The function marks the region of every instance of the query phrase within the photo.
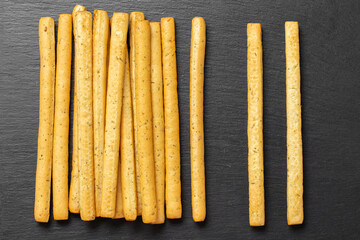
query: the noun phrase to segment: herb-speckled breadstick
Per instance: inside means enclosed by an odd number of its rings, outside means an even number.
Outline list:
[[[153,151],[153,128],[152,113],[151,90],[151,47],[150,26],[149,21],[145,20],[141,21],[137,21],[135,27],[135,56],[136,71],[135,84],[137,127],[137,134],[138,140],[137,151],[139,159],[140,171],[140,180],[142,204],[142,219],[144,223],[155,223],[157,218],[155,178],[155,167]]]
[[[42,17],[39,22],[39,39],[40,61],[40,87],[39,110],[39,123],[38,140],[37,163],[36,175],[35,196],[34,217],[37,222],[48,222],[49,218],[50,199],[51,187],[52,152],[53,144],[53,131],[54,109],[54,95],[55,73],[55,33],[54,20],[49,17]]]
[[[75,52],[76,70],[77,90],[78,112],[78,120],[77,124],[78,130],[78,147],[79,167],[80,171],[79,175],[80,179],[80,215],[82,220],[86,221],[95,220],[95,200],[94,177],[93,146],[93,120],[92,91],[92,13],[85,11],[75,13]]]
[[[125,69],[126,48],[128,25],[128,19],[129,17],[127,13],[114,13],[111,22],[111,32],[109,54],[109,59],[108,80],[106,106],[105,140],[103,174],[103,181],[101,207],[101,216],[104,217],[113,218],[115,214],[116,202],[119,161],[120,137],[120,128],[122,104],[123,84]]]
[[[131,88],[130,84],[129,59],[128,53],[126,52],[125,74],[123,88],[123,99],[121,127],[120,133],[121,135],[120,140],[120,144],[121,152],[120,150],[121,168],[121,175],[123,203],[123,208],[124,216],[127,221],[132,221],[136,220],[137,216],[137,202],[135,160],[134,138],[132,110]]]
[[[73,108],[73,135],[72,158],[72,165],[71,178],[69,196],[69,211],[73,213],[80,213],[80,198],[79,194],[80,194],[79,171],[78,148],[78,133],[77,122],[78,116],[77,111],[78,113],[77,92],[77,84],[76,71],[74,71],[74,98],[73,103],[74,101]],[[78,12],[87,10],[86,7],[80,5],[76,5],[73,10],[72,15],[73,21],[73,25],[74,37],[75,35],[75,14]],[[74,62],[74,69],[76,69],[76,42],[74,39],[74,47],[75,51]]]
[[[116,201],[115,214],[113,218],[116,219],[124,218],[123,204],[122,189],[121,172],[121,160],[119,157],[118,174],[117,180],[116,197]]]
[[[205,176],[204,155],[204,137],[203,114],[203,97],[204,75],[205,48],[206,44],[206,25],[204,19],[200,17],[195,17],[192,21],[191,48],[190,63],[190,131],[191,153],[191,179],[192,201],[192,210],[193,220],[197,222],[205,221],[206,213]]]
[[[165,135],[165,145],[166,179],[166,201],[166,217],[172,219],[177,219],[182,217],[181,188],[180,142],[179,129],[179,114],[178,105],[177,82],[176,48],[175,39],[175,25],[174,18],[171,17],[161,18],[162,53],[163,69],[164,103]]]
[[[55,98],[55,107],[54,130],[53,155],[53,215],[55,220],[64,220],[68,219],[68,202],[68,151],[69,129],[69,117],[70,97],[71,75],[72,42],[72,15],[68,14],[63,14],[59,15],[58,28],[57,56]]]
[[[153,123],[153,132],[154,154],[156,182],[157,208],[157,217],[156,224],[164,223],[165,219],[164,205],[165,193],[165,166],[164,131],[164,116],[163,93],[162,63],[161,44],[161,28],[159,22],[150,22],[151,34],[151,91],[152,101]]]
[[[263,226],[265,223],[265,210],[264,187],[263,145],[263,78],[262,43],[261,24],[257,23],[249,23],[247,26],[247,45],[248,49],[247,64],[248,94],[248,162],[249,196],[249,218],[250,226]]]
[[[135,25],[136,21],[144,20],[144,14],[141,12],[131,12],[130,17],[129,32],[130,38],[129,36],[130,48],[130,76],[131,88],[132,106],[133,116],[134,138],[135,159],[136,169],[136,176],[137,198],[137,214],[138,216],[142,214],[141,188],[140,185],[140,168],[137,151],[137,135],[136,112],[136,107],[135,84]]]
[[[303,204],[303,157],[302,153],[301,114],[301,103],[300,80],[299,31],[298,22],[285,22],[286,64],[286,100],[287,122],[287,216],[288,224],[291,225],[302,224],[304,219]]]
[[[93,31],[93,108],[94,130],[94,162],[95,186],[96,216],[100,216],[101,212],[102,173],[103,165],[103,159],[105,135],[105,121],[106,99],[107,66],[109,32],[109,20],[107,12],[102,10],[94,10]]]

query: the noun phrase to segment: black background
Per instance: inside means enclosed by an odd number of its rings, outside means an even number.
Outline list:
[[[0,195],[0,239],[7,239],[111,239],[130,238],[153,239],[236,239],[358,239],[360,234],[360,34],[360,5],[358,0],[346,1],[225,1],[130,1],[109,2],[95,1],[77,2],[62,0],[55,3],[46,0],[32,3],[5,0],[0,2],[0,40],[1,48],[0,77],[0,111],[1,115],[0,152]],[[84,4],[89,10],[106,9],[111,17],[113,11],[126,12],[143,11],[149,21],[160,21],[161,17],[171,16],[175,18],[178,70],[178,83],[181,135],[183,219],[179,220],[168,220],[161,227],[142,224],[139,218],[135,223],[122,220],[97,219],[93,222],[82,222],[78,215],[71,214],[69,221],[57,222],[51,219],[47,225],[34,222],[33,210],[37,146],[39,81],[38,24],[40,17],[52,16],[57,24],[58,13],[71,13],[76,3]],[[261,228],[250,228],[248,222],[247,136],[246,25],[249,21],[262,23],[264,60],[264,134],[266,226]],[[302,226],[288,226],[286,219],[286,141],[284,24],[286,20],[299,20],[300,34],[303,117],[304,184],[304,200],[305,220]],[[191,19],[196,16],[202,16],[206,20],[207,32],[204,117],[205,121],[207,208],[207,218],[205,223],[194,223],[191,216],[189,122],[189,67]]]

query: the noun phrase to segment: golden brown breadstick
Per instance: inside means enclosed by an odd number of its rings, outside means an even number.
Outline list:
[[[135,56],[136,71],[135,84],[137,124],[138,147],[137,152],[139,157],[140,171],[141,199],[142,197],[142,219],[144,223],[155,223],[157,218],[155,178],[155,168],[153,152],[153,128],[152,115],[151,92],[151,47],[150,26],[149,21],[145,20],[141,21],[137,21],[135,27]]]
[[[93,121],[92,117],[93,113],[92,104],[92,13],[85,11],[81,12],[77,12],[75,16],[75,52],[77,88],[78,114],[78,151],[80,176],[80,215],[82,220],[86,221],[95,220],[95,200],[93,154]]]
[[[53,215],[55,220],[64,220],[68,219],[68,202],[68,151],[69,129],[69,112],[70,96],[71,74],[72,36],[72,15],[68,14],[60,14],[58,22],[57,60],[56,75],[55,100],[54,134],[53,145]]]
[[[123,154],[121,150],[119,159],[117,188],[116,205],[114,219],[117,219],[124,218],[125,215],[124,210],[124,204],[123,199],[127,200],[127,194],[125,197],[122,190],[123,188],[122,179],[122,175],[123,167],[122,167],[124,160],[121,154]],[[122,151],[122,143],[123,137],[128,137],[123,135],[122,129],[124,117],[124,108],[126,108],[125,103],[125,91],[130,91],[130,87],[129,68],[128,56],[127,45],[125,48],[126,57],[125,58],[125,69],[124,76],[123,89],[121,117],[120,130],[120,148]],[[135,169],[133,169],[134,179],[133,184],[135,181]],[[134,193],[136,196],[136,187],[134,184]],[[131,105],[131,98],[129,94],[128,103],[129,101]],[[136,198],[133,202],[136,208]],[[131,143],[130,148],[134,145]],[[127,85],[127,89],[125,89],[125,85]],[[124,130],[128,132],[128,129]],[[136,211],[135,213],[135,219],[136,217]],[[134,156],[133,155],[133,159],[134,161]],[[135,164],[134,162],[132,163]]]
[[[119,157],[118,175],[117,182],[116,197],[116,201],[115,214],[113,218],[116,219],[124,218],[123,203],[122,191],[121,174],[121,161]]]
[[[165,219],[164,205],[165,191],[165,162],[164,135],[164,116],[163,93],[162,65],[161,44],[161,28],[159,22],[150,22],[151,34],[151,91],[152,101],[153,123],[153,135],[154,151],[155,171],[157,203],[157,219],[155,223],[158,224],[164,223]]]
[[[287,120],[287,217],[288,225],[293,225],[302,224],[304,219],[303,204],[303,165],[302,142],[302,136],[301,129],[302,125],[301,118],[301,103],[300,80],[299,31],[298,22],[285,22],[286,64],[286,98]]]
[[[73,213],[80,213],[79,190],[80,186],[79,179],[79,172],[78,149],[78,140],[77,117],[77,113],[78,109],[77,104],[77,88],[76,71],[74,71],[74,94],[73,117],[73,131],[72,164],[71,179],[69,195],[69,211]],[[80,5],[76,5],[73,10],[72,14],[73,20],[73,30],[75,36],[75,14],[80,11],[87,11],[86,7]],[[75,52],[74,63],[74,69],[76,69],[76,54]],[[73,44],[76,45],[75,39]],[[76,47],[74,47],[75,51],[76,53]]]
[[[174,219],[181,218],[182,214],[181,193],[180,151],[179,126],[178,96],[177,91],[177,79],[176,56],[175,33],[175,27],[174,18],[169,17],[161,19],[162,52],[163,70],[164,102],[165,136],[166,185],[166,214],[167,218]]]
[[[192,200],[192,208],[193,220],[197,222],[205,221],[206,213],[205,176],[204,155],[204,137],[203,114],[203,97],[204,75],[205,50],[206,42],[206,25],[204,19],[200,17],[195,17],[192,21],[191,50],[190,61],[190,132],[191,154],[191,178]]]
[[[104,217],[113,218],[115,214],[118,174],[120,139],[120,129],[122,104],[123,84],[124,74],[125,70],[126,46],[128,26],[128,14],[124,13],[114,13],[111,22],[111,32],[109,54],[108,85],[107,90],[106,108],[105,139],[103,170],[103,181],[101,207],[101,216]]]
[[[142,209],[140,181],[140,168],[138,159],[137,148],[137,131],[136,116],[136,112],[135,81],[135,22],[138,21],[144,20],[144,14],[141,12],[131,12],[130,17],[129,35],[130,35],[129,39],[130,45],[130,73],[131,91],[132,103],[134,134],[134,145],[135,153],[136,175],[137,198],[137,214],[138,216],[142,214]]]
[[[94,161],[95,183],[96,216],[100,216],[101,212],[101,200],[102,178],[104,144],[105,126],[106,87],[107,73],[107,52],[109,32],[109,20],[107,12],[102,10],[94,10],[93,35],[93,108],[94,130]]]
[[[249,23],[247,26],[247,44],[248,48],[247,65],[248,95],[248,161],[249,195],[249,218],[250,226],[263,226],[265,223],[264,188],[263,146],[263,78],[262,43],[261,24],[255,23]]]
[[[136,183],[135,160],[134,140],[133,131],[132,105],[131,92],[130,82],[129,63],[129,56],[126,50],[126,58],[124,82],[123,91],[123,97],[121,127],[120,133],[121,135],[120,140],[121,168],[121,182],[123,202],[123,208],[124,216],[127,221],[132,221],[136,220],[137,216],[137,200]]]
[[[34,212],[34,217],[37,222],[48,222],[49,217],[51,182],[52,157],[53,139],[54,100],[55,68],[55,33],[54,20],[49,17],[42,17],[39,22],[39,39],[40,61],[40,88],[39,111],[39,121],[38,142],[37,163]]]

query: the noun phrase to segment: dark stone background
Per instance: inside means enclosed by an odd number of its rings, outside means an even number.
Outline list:
[[[360,234],[360,71],[360,5],[358,0],[346,1],[279,1],[203,1],[199,0],[165,1],[130,0],[105,2],[99,1],[80,1],[91,11],[98,9],[108,10],[110,17],[113,11],[143,11],[149,21],[160,21],[160,17],[171,16],[175,18],[178,68],[178,84],[181,131],[182,184],[183,219],[179,220],[167,220],[163,226],[153,226],[142,224],[140,219],[133,223],[122,220],[97,219],[93,222],[82,222],[77,215],[70,214],[70,220],[63,222],[50,221],[47,225],[34,222],[33,212],[37,143],[39,83],[38,22],[42,16],[51,16],[57,21],[59,13],[70,13],[77,2],[65,0],[55,2],[46,0],[33,2],[3,0],[0,4],[0,45],[1,49],[0,66],[0,216],[0,239],[11,239],[174,239],[358,239]],[[263,32],[264,70],[264,135],[266,214],[266,226],[262,228],[251,228],[248,224],[247,134],[246,24],[250,22],[261,22]],[[299,20],[300,30],[302,87],[304,160],[304,192],[305,220],[302,226],[289,227],[286,220],[286,144],[284,24],[286,20]],[[207,38],[205,80],[205,127],[206,157],[207,221],[199,224],[193,222],[191,214],[189,132],[189,67],[191,19],[196,16],[204,16],[207,26]]]

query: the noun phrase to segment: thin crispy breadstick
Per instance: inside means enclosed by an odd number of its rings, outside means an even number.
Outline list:
[[[122,190],[121,173],[121,160],[119,157],[118,175],[117,182],[116,197],[116,201],[115,214],[113,218],[116,219],[124,218],[123,203]]]
[[[287,123],[287,203],[287,215],[288,225],[293,225],[302,224],[304,219],[303,202],[303,156],[302,152],[301,111],[300,73],[299,32],[298,22],[285,22],[286,64],[286,89]]]
[[[133,129],[132,107],[131,90],[130,84],[129,61],[129,57],[127,51],[126,52],[125,77],[124,77],[122,113],[121,128],[120,132],[121,136],[120,139],[120,143],[121,174],[123,205],[124,218],[128,221],[132,221],[136,220],[137,216],[137,201],[136,182],[135,161],[135,157]]]
[[[197,222],[205,221],[206,213],[205,176],[204,155],[204,137],[203,114],[203,97],[204,75],[205,48],[206,44],[206,27],[204,19],[200,17],[195,17],[192,21],[191,50],[190,61],[190,131],[191,153],[191,178],[192,200],[192,208],[193,220]]]
[[[106,86],[107,74],[107,58],[109,31],[109,20],[107,12],[102,10],[94,10],[93,35],[93,108],[94,130],[94,155],[95,189],[96,215],[98,217],[101,213],[101,201],[102,179],[103,158],[105,133]]]
[[[74,71],[74,93],[73,116],[73,131],[72,164],[71,179],[69,195],[69,211],[73,213],[80,213],[80,204],[79,199],[80,199],[79,195],[80,189],[79,191],[80,186],[79,179],[79,172],[78,149],[78,142],[77,115],[78,108],[77,105],[77,88],[76,71]],[[73,30],[75,36],[75,14],[80,11],[87,11],[86,7],[80,5],[76,5],[73,10],[72,14],[73,22]],[[75,52],[74,63],[74,69],[76,69],[76,54]],[[75,39],[73,44],[76,45]],[[76,47],[73,48],[76,49]]]
[[[248,161],[249,195],[249,218],[250,226],[263,226],[265,223],[264,188],[263,146],[263,71],[261,29],[261,24],[255,23],[249,23],[247,26],[247,36],[248,40],[247,44],[248,48],[247,65],[248,93]]]
[[[70,96],[71,74],[72,37],[72,15],[68,14],[60,14],[58,24],[57,58],[56,77],[55,102],[54,134],[53,151],[53,215],[55,220],[64,220],[68,219],[68,202],[68,151],[69,129],[69,112]]]
[[[49,218],[51,183],[52,154],[53,142],[53,130],[54,108],[54,95],[55,73],[55,33],[54,20],[49,17],[42,17],[39,22],[39,39],[40,61],[40,88],[39,111],[39,121],[38,144],[37,160],[36,179],[35,194],[34,217],[37,222],[48,222]]]
[[[118,174],[120,139],[120,129],[122,104],[123,82],[125,70],[126,46],[128,26],[128,14],[124,13],[114,13],[111,22],[111,32],[109,54],[108,85],[107,90],[106,109],[105,140],[103,170],[103,181],[101,207],[101,216],[104,217],[113,218],[115,214]]]
[[[125,58],[125,69],[123,85],[122,108],[121,114],[120,133],[120,153],[118,171],[117,191],[116,202],[116,206],[114,219],[125,218],[126,219],[129,215],[125,216],[125,210],[128,214],[129,209],[125,209],[126,201],[128,201],[129,192],[123,192],[124,186],[126,190],[127,191],[126,187],[128,187],[123,184],[128,184],[126,176],[125,177],[125,183],[122,183],[122,171],[124,171],[123,166],[132,168],[133,180],[131,184],[133,184],[133,190],[132,194],[136,197],[136,193],[135,176],[135,167],[133,146],[133,142],[128,142],[129,136],[129,131],[133,132],[132,125],[130,129],[125,129],[124,125],[128,124],[129,120],[129,117],[126,112],[130,111],[131,115],[131,108],[128,108],[128,104],[131,103],[129,69],[129,64],[127,46],[125,48],[126,57]],[[134,218],[136,219],[137,216],[136,211],[136,198],[130,203],[135,207]],[[129,160],[128,157],[129,150],[133,154],[130,156],[133,166],[126,165]],[[123,147],[122,145],[124,142],[129,145]],[[128,169],[126,169],[124,174],[127,174]],[[134,220],[130,218],[130,222]],[[131,140],[133,141],[132,135]],[[124,112],[126,113],[124,117]]]
[[[166,184],[166,214],[167,218],[174,219],[181,218],[182,214],[181,191],[180,147],[179,128],[178,94],[177,93],[177,79],[176,56],[175,33],[175,27],[174,18],[168,17],[161,19],[162,52],[163,70],[164,100],[165,137]]]
[[[140,186],[140,168],[138,159],[137,148],[137,133],[136,114],[135,81],[135,22],[138,21],[144,20],[144,14],[141,12],[131,12],[130,17],[129,37],[130,47],[130,77],[131,87],[132,107],[133,115],[134,137],[135,160],[136,168],[136,177],[137,199],[137,214],[139,217],[142,213],[141,189]]]
[[[156,177],[155,175],[156,183],[157,207],[157,219],[155,223],[158,224],[164,223],[165,219],[164,205],[165,191],[165,165],[164,132],[164,116],[163,93],[162,65],[161,44],[161,28],[159,22],[150,22],[151,34],[151,89],[152,101],[153,123],[153,132],[154,154],[155,167]]]
[[[84,11],[82,12],[77,12],[75,16],[75,51],[77,87],[78,115],[78,151],[80,176],[80,215],[82,220],[86,221],[95,220],[95,200],[94,177],[93,150],[93,144],[92,93],[92,13]]]
[[[153,152],[153,126],[152,115],[151,92],[151,47],[150,26],[149,21],[144,20],[142,21],[137,21],[135,27],[135,48],[136,58],[135,56],[136,72],[135,83],[137,126],[138,147],[137,149],[139,157],[140,171],[141,199],[142,197],[142,219],[144,223],[155,223],[157,218],[156,199],[155,176],[155,168]]]

